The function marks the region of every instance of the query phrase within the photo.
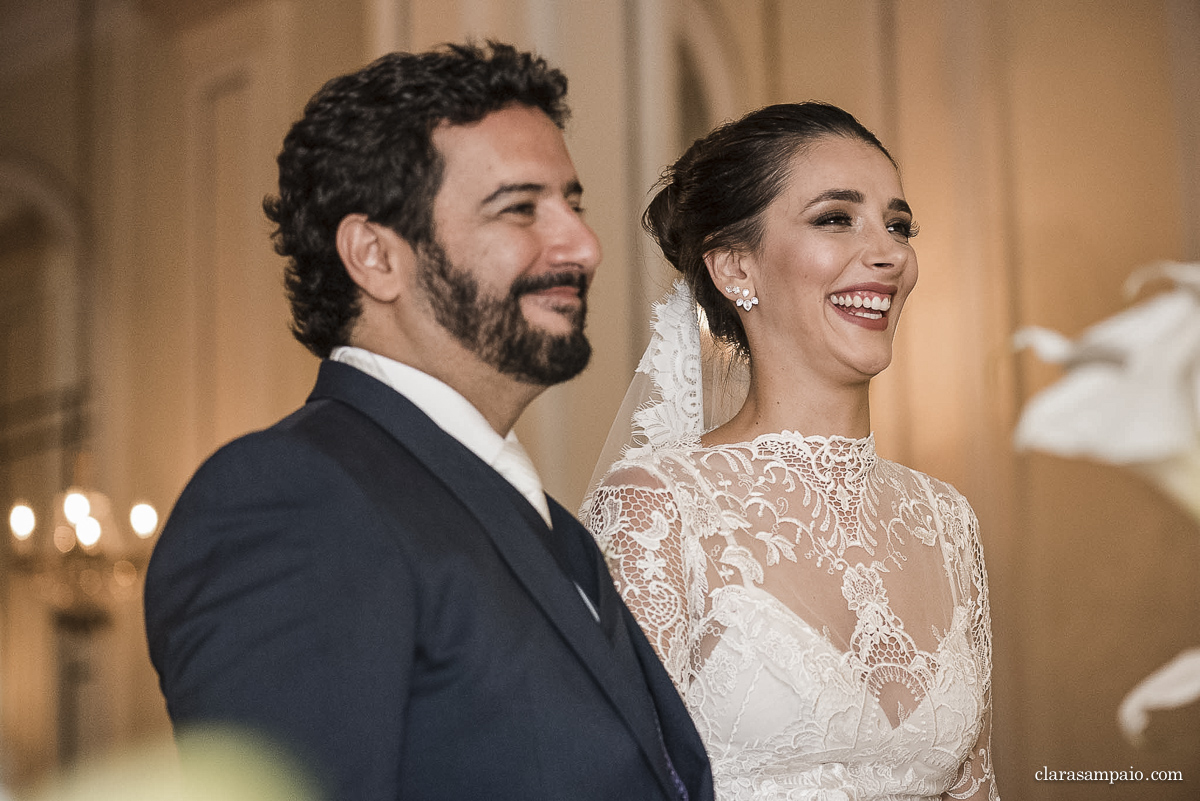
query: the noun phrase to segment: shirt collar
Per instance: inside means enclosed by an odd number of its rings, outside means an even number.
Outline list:
[[[516,434],[511,429],[505,437],[499,434],[473,404],[453,388],[438,379],[411,366],[358,347],[341,346],[334,349],[329,358],[355,367],[386,384],[409,400],[445,431],[473,452],[487,464],[493,467],[504,446],[506,439],[516,440]]]

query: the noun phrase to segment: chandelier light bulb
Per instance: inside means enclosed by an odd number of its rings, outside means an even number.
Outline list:
[[[99,541],[101,534],[101,527],[99,522],[94,518],[89,516],[84,518],[76,524],[76,536],[81,545],[87,548],[94,546]]]
[[[14,536],[19,540],[26,540],[32,533],[36,524],[36,519],[32,508],[24,504],[17,504],[11,509],[9,520],[10,528]]]
[[[83,520],[89,517],[91,509],[88,499],[81,492],[71,492],[65,498],[63,504],[63,510],[67,519],[72,525],[79,526]]]
[[[138,503],[131,508],[130,515],[130,522],[133,529],[138,536],[143,539],[152,535],[158,527],[158,516],[154,507],[147,503]]]

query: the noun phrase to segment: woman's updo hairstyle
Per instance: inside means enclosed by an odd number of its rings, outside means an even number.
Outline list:
[[[659,182],[660,189],[643,214],[643,226],[656,241],[666,259],[681,272],[706,315],[711,333],[734,348],[743,357],[750,355],[748,340],[733,301],[712,284],[703,257],[713,251],[755,252],[762,242],[762,214],[787,186],[793,156],[823,137],[837,136],[858,139],[879,149],[896,164],[878,138],[848,113],[836,106],[815,102],[770,105],[722,125],[694,143],[673,165],[667,168]]]

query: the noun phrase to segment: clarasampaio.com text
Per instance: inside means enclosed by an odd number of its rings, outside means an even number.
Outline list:
[[[1110,784],[1133,781],[1183,781],[1182,771],[1174,770],[1162,770],[1146,773],[1131,767],[1126,770],[1051,770],[1044,766],[1035,773],[1035,781],[1067,781],[1106,782]]]

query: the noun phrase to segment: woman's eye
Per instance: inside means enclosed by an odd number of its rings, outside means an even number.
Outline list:
[[[847,214],[843,212],[835,212],[819,216],[814,222],[814,224],[821,227],[830,226],[848,226],[852,224],[852,218]]]
[[[907,240],[916,236],[919,231],[919,227],[915,222],[909,221],[896,221],[888,225],[888,231]]]

